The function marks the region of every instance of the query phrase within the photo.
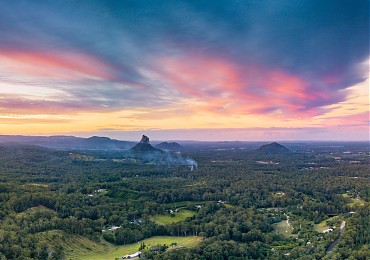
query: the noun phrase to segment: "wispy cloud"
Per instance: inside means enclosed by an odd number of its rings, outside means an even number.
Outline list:
[[[79,102],[75,100],[66,100],[60,99],[56,100],[34,99],[27,97],[25,98],[21,96],[15,95],[0,95],[0,113],[7,114],[21,114],[25,115],[40,114],[73,114],[81,112],[88,112],[92,110],[97,111],[99,108],[95,104],[91,104]],[[108,110],[101,104],[100,109],[101,112]]]
[[[17,115],[11,114],[4,114],[0,115],[0,125],[4,125],[11,124],[15,125],[36,124],[68,124],[73,123],[76,121],[69,119],[55,117],[57,118],[51,118],[47,115],[39,116],[41,115],[35,116],[31,116],[27,114],[25,115],[15,114]]]

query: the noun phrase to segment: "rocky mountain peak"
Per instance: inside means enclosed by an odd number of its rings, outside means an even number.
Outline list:
[[[143,135],[141,140],[140,143],[143,144],[149,144],[149,138],[145,135]]]

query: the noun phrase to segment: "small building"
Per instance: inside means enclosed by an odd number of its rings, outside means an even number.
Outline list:
[[[122,259],[126,259],[139,258],[141,256],[141,252],[139,251],[137,252],[136,253],[123,256],[122,255]]]
[[[134,224],[139,225],[143,223],[143,221],[140,217],[139,219],[130,220],[130,224]]]
[[[121,228],[120,226],[115,226],[113,225],[112,227],[108,228],[108,230],[113,232]]]
[[[323,231],[324,234],[332,232],[333,230],[334,229],[330,228]]]

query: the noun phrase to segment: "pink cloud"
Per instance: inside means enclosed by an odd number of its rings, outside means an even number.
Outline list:
[[[332,117],[325,118],[325,124],[330,127],[338,127],[359,128],[367,128],[369,131],[370,121],[370,116],[369,112],[363,112],[363,113],[351,115],[342,116]]]
[[[113,79],[110,72],[113,68],[96,57],[82,53],[70,52],[68,51],[64,52],[60,51],[56,52],[27,51],[15,49],[0,49],[0,66],[7,68],[13,73],[22,74],[20,75],[35,77],[68,80],[77,80],[88,77],[99,78],[109,80]]]
[[[313,86],[313,84],[298,76],[282,70],[265,68],[259,65],[241,65],[226,59],[201,55],[188,54],[181,56],[164,56],[158,58],[154,63],[155,69],[161,81],[173,88],[177,90],[179,94],[185,97],[194,99],[198,101],[203,101],[204,105],[199,106],[197,110],[219,113],[256,114],[273,114],[274,116],[287,115],[295,117],[311,117],[319,114],[324,111],[322,107],[324,103],[330,103],[331,96],[329,89],[320,89]],[[336,78],[326,77],[322,82],[332,82],[337,80]]]
[[[76,114],[81,112],[85,112],[98,111],[102,112],[107,110],[107,108],[84,102],[78,102],[75,100],[52,100],[34,99],[21,96],[17,95],[8,95],[2,94],[0,97],[0,113],[4,115],[8,114],[12,115],[23,114],[21,115],[44,114],[54,115],[57,114]]]

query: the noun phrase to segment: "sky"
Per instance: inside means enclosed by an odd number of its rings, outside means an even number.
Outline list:
[[[44,0],[26,1],[0,1],[0,134],[45,135],[105,136],[125,140],[138,140],[143,133],[156,140],[241,140],[245,141],[268,140],[369,140],[369,0],[284,0],[219,0],[215,1],[195,0],[124,0],[120,1],[68,0]]]

